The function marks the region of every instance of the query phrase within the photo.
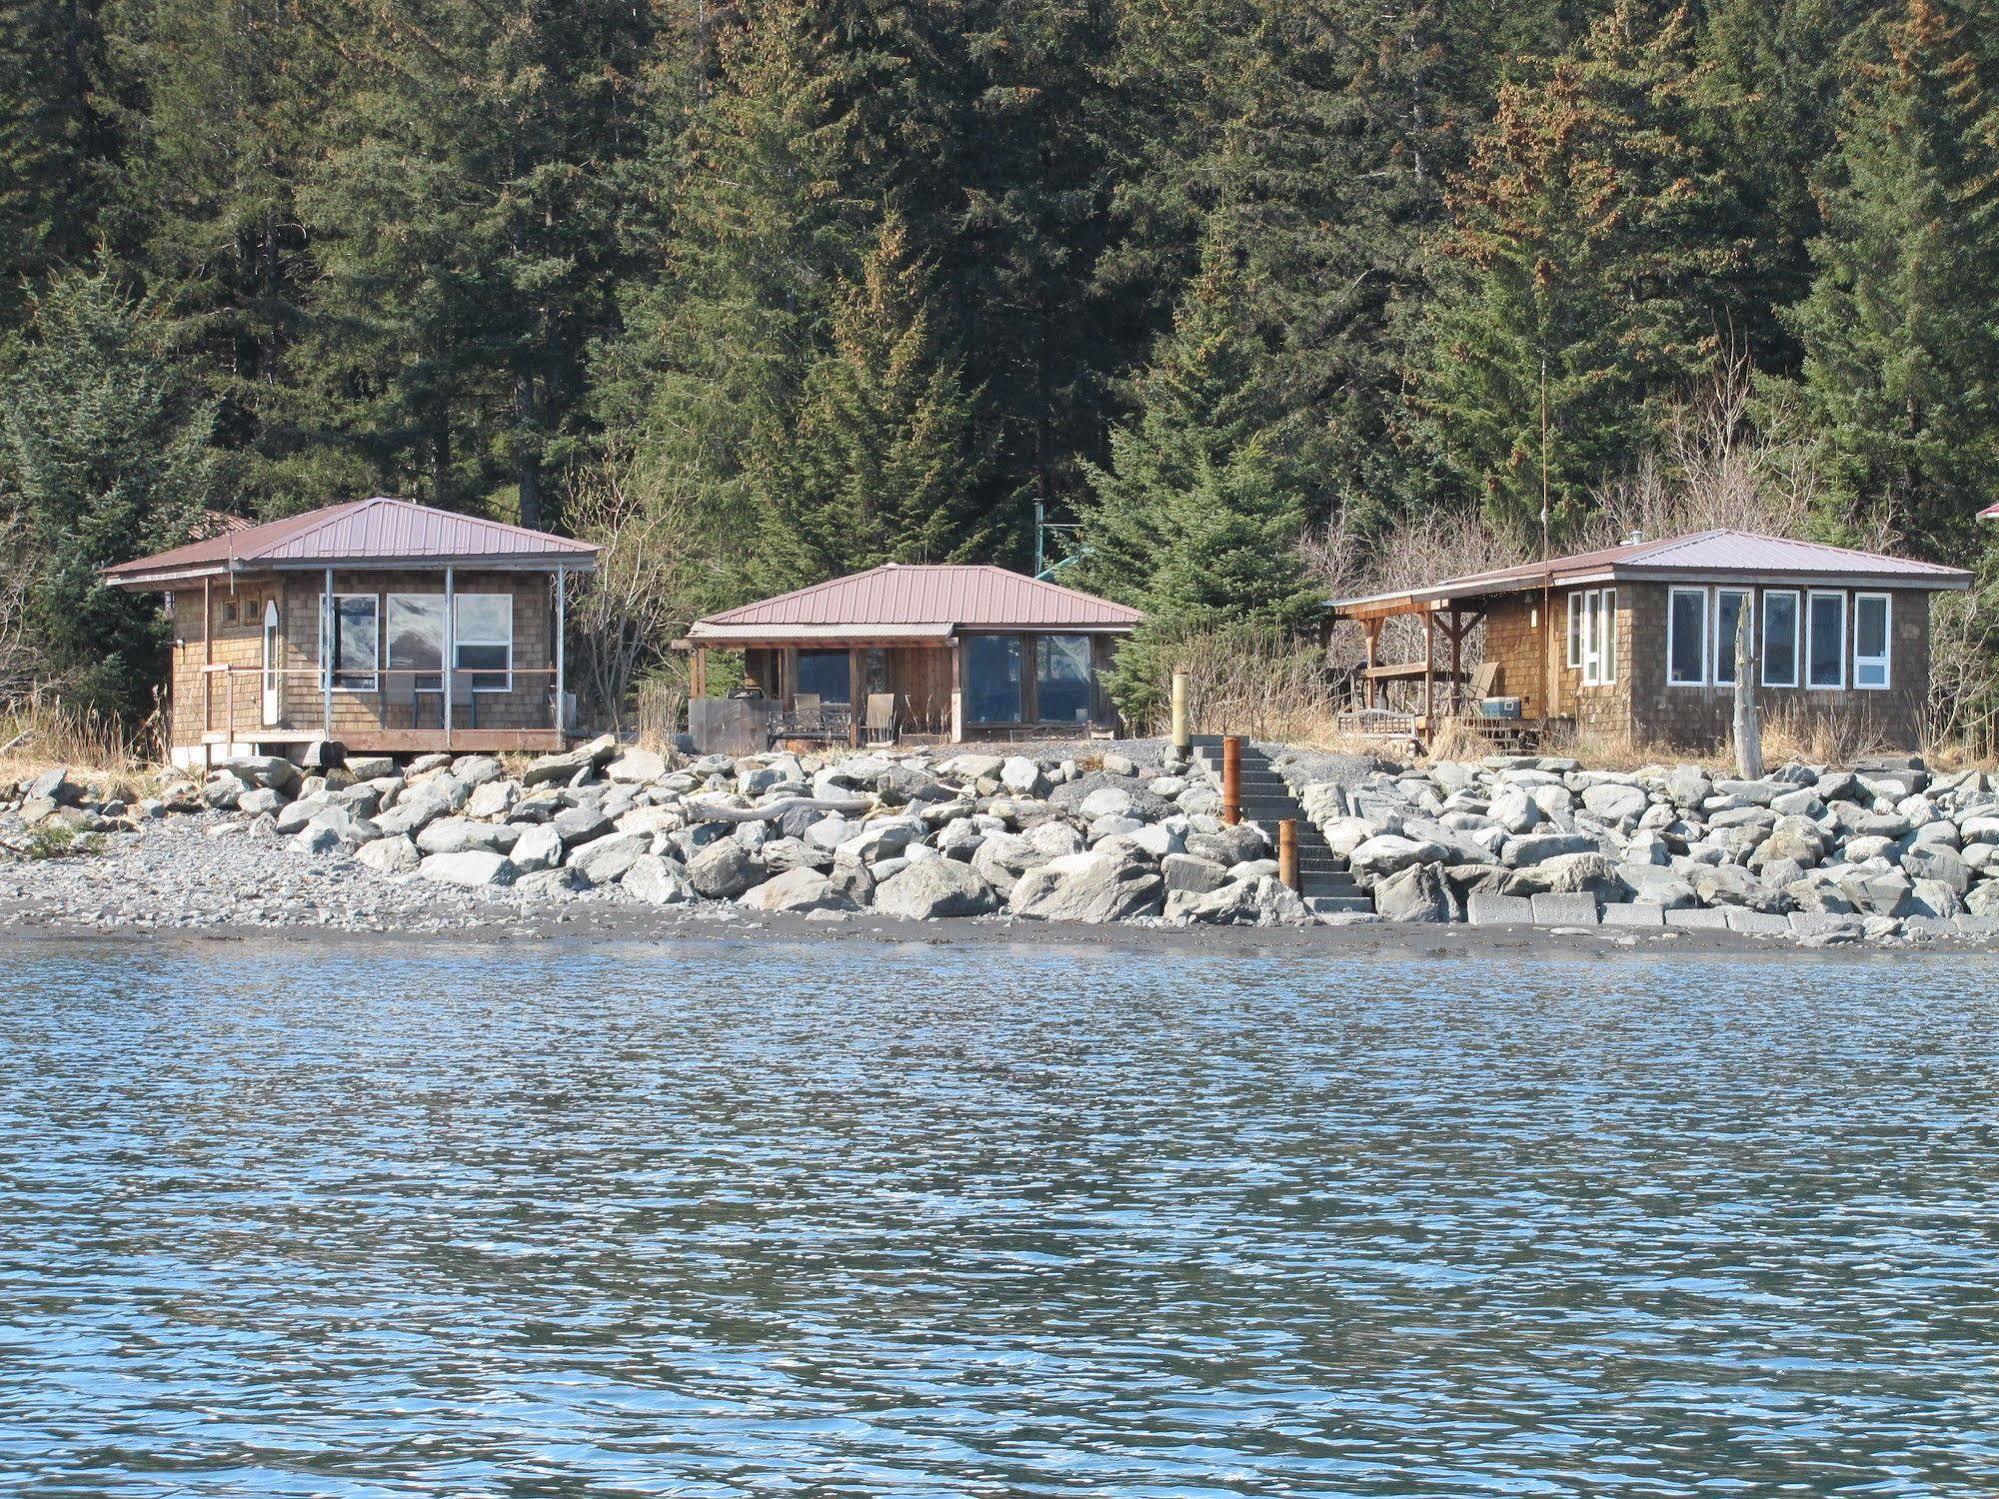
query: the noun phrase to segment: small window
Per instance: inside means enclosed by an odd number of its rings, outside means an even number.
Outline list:
[[[1807,601],[1807,685],[1814,689],[1842,689],[1845,684],[1845,594],[1830,592],[1811,592]]]
[[[1854,643],[1853,684],[1856,689],[1883,690],[1890,686],[1891,626],[1891,600],[1888,594],[1857,594],[1854,599],[1853,629]]]
[[[332,624],[334,638],[331,656],[334,663],[333,686],[356,693],[377,691],[380,641],[377,595],[363,595],[335,595]]]
[[[1736,659],[1739,635],[1745,618],[1752,615],[1751,594],[1746,590],[1724,588],[1716,590],[1715,652],[1713,666],[1713,679],[1717,685],[1733,685],[1736,679]]]
[[[1707,678],[1707,595],[1704,589],[1675,588],[1670,591],[1668,625],[1668,680],[1671,685],[1705,685]]]
[[[1080,723],[1089,721],[1091,705],[1091,638],[1086,635],[1043,635],[1035,637],[1035,656],[1037,715],[1042,722]]]
[[[1022,711],[1022,666],[1020,637],[1012,635],[971,635],[966,639],[964,669],[965,716],[968,722],[986,724],[1020,722]]]
[[[459,594],[455,595],[455,670],[468,676],[472,692],[508,692],[511,688],[513,641],[511,612],[513,598],[508,594]]]
[[[1763,596],[1763,615],[1761,683],[1767,687],[1795,688],[1798,684],[1799,632],[1799,595],[1794,591],[1766,592]]]
[[[1570,596],[1570,619],[1573,648],[1582,673],[1582,685],[1589,687],[1609,685],[1616,681],[1616,662],[1615,589],[1583,591]]]
[[[1571,592],[1567,597],[1567,667],[1572,670],[1581,668],[1583,664],[1582,645],[1584,626],[1584,617],[1591,595],[1583,592]]]
[[[409,690],[422,693],[441,693],[445,635],[443,594],[390,594],[387,600],[387,667],[391,677],[391,690],[403,687],[402,676],[410,677]]]
[[[851,659],[845,650],[801,650],[797,657],[797,680],[794,693],[818,697],[823,704],[851,704]]]

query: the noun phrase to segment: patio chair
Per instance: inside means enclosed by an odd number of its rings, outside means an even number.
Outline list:
[[[896,701],[894,693],[874,693],[867,696],[863,743],[869,746],[886,746],[896,743]]]
[[[474,684],[479,676],[489,674],[455,670],[451,678],[453,728],[478,729],[479,696],[474,690]]]

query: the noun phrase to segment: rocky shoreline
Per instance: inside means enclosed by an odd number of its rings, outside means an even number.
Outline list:
[[[40,839],[46,856],[0,864],[0,923],[104,931],[314,929],[337,932],[549,934],[616,914],[625,933],[642,913],[656,929],[723,930],[749,922],[822,931],[882,922],[918,930],[1108,928],[1142,931],[1426,929],[1494,941],[1505,927],[1591,932],[1624,943],[1710,934],[1819,946],[1833,943],[1999,945],[1999,796],[1981,773],[1935,777],[1918,764],[1876,764],[1849,772],[1790,765],[1759,782],[1716,780],[1689,766],[1610,774],[1551,757],[1367,767],[1271,747],[1270,756],[1374,911],[1305,900],[1278,881],[1269,828],[1222,825],[1219,787],[1204,761],[1145,763],[1116,751],[1092,760],[948,751],[666,758],[608,740],[513,766],[491,756],[357,757],[316,770],[275,759],[244,760],[127,807],[61,770],[16,787],[0,807],[4,840]]]

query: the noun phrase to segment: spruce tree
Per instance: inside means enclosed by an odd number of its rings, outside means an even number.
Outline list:
[[[973,504],[990,454],[975,425],[975,393],[963,388],[963,356],[940,337],[930,267],[912,257],[905,226],[891,217],[864,259],[857,279],[836,293],[827,349],[806,376],[793,428],[758,446],[759,487],[768,497],[764,554],[769,586],[790,587],[890,561],[931,562],[962,560],[988,544]]]
[[[1442,246],[1445,262],[1423,333],[1427,347],[1416,400],[1431,440],[1462,492],[1482,503],[1491,522],[1524,537],[1538,533],[1545,412],[1552,527],[1557,535],[1587,507],[1593,487],[1633,466],[1652,437],[1649,412],[1708,368],[1727,340],[1744,250],[1729,188],[1691,128],[1702,75],[1686,10],[1656,16],[1634,0],[1622,0],[1571,53],[1534,67],[1526,80],[1501,86],[1496,119],[1451,190],[1452,227]]]
[[[1826,231],[1813,245],[1818,274],[1794,321],[1805,348],[1804,383],[1828,463],[1827,520],[1836,529],[1862,513],[1886,519],[1934,555],[1955,560],[1980,539],[1974,513],[1999,493],[1999,127],[1984,45],[1960,14],[1932,0],[1907,0],[1876,32],[1850,92],[1837,183],[1827,197]]]
[[[1253,385],[1257,353],[1238,247],[1222,224],[1215,226],[1204,249],[1203,269],[1189,290],[1172,330],[1139,384],[1140,414],[1111,435],[1109,464],[1093,471],[1094,493],[1083,505],[1078,557],[1066,578],[1145,610],[1146,622],[1121,651],[1110,687],[1127,717],[1153,715],[1174,645],[1191,635],[1244,630],[1291,633],[1307,622],[1316,604],[1295,546],[1307,511],[1296,471],[1282,459]]]
[[[214,486],[213,408],[201,402],[176,357],[174,328],[157,305],[129,297],[106,273],[73,271],[54,278],[32,301],[27,332],[4,351],[9,372],[0,404],[0,502],[21,529],[24,553],[34,570],[27,587],[26,628],[47,680],[78,706],[137,720],[146,713],[165,662],[166,633],[156,601],[112,590],[102,582],[99,569],[182,542]]]

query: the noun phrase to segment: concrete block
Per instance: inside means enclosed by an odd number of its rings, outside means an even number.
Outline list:
[[[1620,903],[1605,904],[1602,911],[1602,924],[1608,926],[1651,928],[1662,928],[1665,924],[1663,908],[1653,905]]]
[[[1529,899],[1525,897],[1478,893],[1469,896],[1467,918],[1470,924],[1484,927],[1531,924],[1534,920],[1534,911]]]
[[[1724,913],[1728,929],[1739,934],[1756,935],[1791,935],[1791,926],[1783,914],[1756,911],[1739,907],[1728,907]]]
[[[1694,907],[1690,908],[1666,910],[1665,915],[1666,926],[1673,928],[1703,930],[1727,930],[1727,920],[1724,911],[1719,909]]]
[[[1850,928],[1856,932],[1860,930],[1859,918],[1834,913],[1801,911],[1789,913],[1787,920],[1791,932],[1798,936],[1814,936]]]
[[[1544,892],[1531,896],[1531,905],[1534,924],[1538,926],[1596,926],[1600,920],[1595,896],[1586,894],[1550,893]]]

